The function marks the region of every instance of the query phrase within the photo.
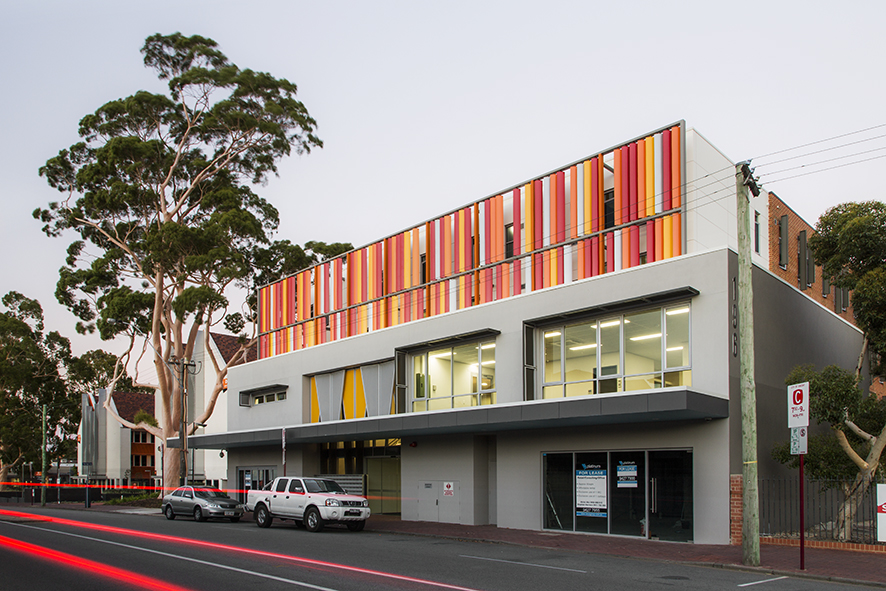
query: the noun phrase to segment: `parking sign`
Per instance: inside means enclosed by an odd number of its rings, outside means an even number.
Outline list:
[[[808,427],[809,423],[809,383],[806,382],[798,384],[792,385],[787,388],[788,402],[788,428],[804,427]]]

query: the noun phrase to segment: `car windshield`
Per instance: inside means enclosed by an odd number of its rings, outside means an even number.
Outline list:
[[[342,487],[336,482],[331,480],[305,479],[304,481],[308,492],[315,493],[323,492],[336,493],[345,493]]]
[[[227,495],[223,492],[219,490],[215,489],[195,489],[195,495],[200,498],[208,499],[213,498],[227,498]]]

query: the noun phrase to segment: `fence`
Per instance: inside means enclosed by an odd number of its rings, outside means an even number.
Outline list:
[[[799,478],[786,479],[761,479],[759,492],[760,502],[760,535],[783,538],[799,538]],[[805,485],[805,538],[812,540],[833,541],[838,513],[845,498],[840,482],[827,480],[806,480]],[[858,506],[846,541],[863,544],[877,544],[877,514],[876,483],[872,483]]]

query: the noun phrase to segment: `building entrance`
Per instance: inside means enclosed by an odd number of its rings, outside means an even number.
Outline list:
[[[674,541],[693,541],[692,452],[684,450],[648,451],[576,452],[543,454],[544,485],[543,498],[543,529],[622,535]]]

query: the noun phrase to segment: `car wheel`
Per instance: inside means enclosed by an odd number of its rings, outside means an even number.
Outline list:
[[[310,507],[305,514],[304,523],[306,529],[311,532],[318,532],[322,530],[325,524],[321,517],[318,509],[314,507]]]
[[[204,517],[202,510],[198,505],[194,509],[194,519],[199,522],[206,521],[206,517]]]
[[[230,521],[233,523],[236,523],[240,521],[240,516],[236,516],[234,517],[230,517]]]
[[[171,505],[167,505],[165,508],[164,513],[167,519],[170,520],[174,520],[175,518],[175,514]]]
[[[264,528],[270,527],[273,519],[267,509],[264,505],[259,505],[255,511],[255,520],[258,526]]]
[[[347,522],[347,526],[350,531],[355,532],[359,532],[363,530],[365,526],[365,520],[360,520],[362,521]]]

